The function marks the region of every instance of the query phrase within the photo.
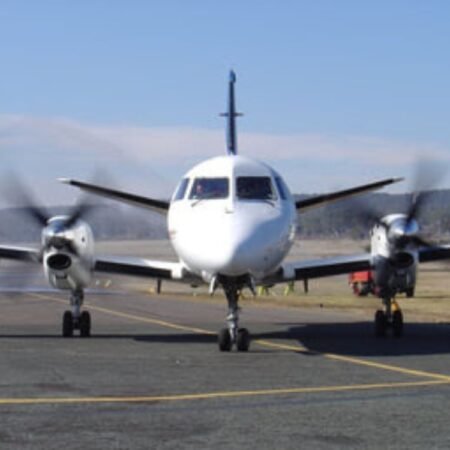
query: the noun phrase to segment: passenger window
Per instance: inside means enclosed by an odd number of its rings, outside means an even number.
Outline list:
[[[272,187],[272,183],[270,177],[252,177],[237,177],[237,196],[239,199],[260,200],[275,200],[276,198]]]
[[[276,177],[275,180],[279,194],[282,200],[286,200],[287,198],[285,185],[280,177]]]
[[[175,201],[182,200],[185,196],[186,191],[189,183],[189,179],[188,178],[184,178],[180,183],[177,188],[175,192],[173,200]]]
[[[223,199],[228,197],[229,193],[229,182],[228,178],[195,178],[190,194],[189,198],[194,200],[215,199]]]

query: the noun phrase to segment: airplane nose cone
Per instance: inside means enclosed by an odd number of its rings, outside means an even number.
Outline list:
[[[228,276],[239,276],[253,271],[263,259],[263,254],[262,245],[258,246],[251,234],[241,230],[238,233],[235,229],[235,234],[229,234],[225,233],[215,236],[199,236],[196,240],[196,250],[195,261],[192,261],[191,265],[202,269],[210,275],[217,274]]]
[[[257,275],[264,272],[270,264],[273,257],[274,248],[277,247],[273,237],[266,233],[263,240],[257,228],[256,230],[250,227],[230,236],[221,238],[218,243],[217,250],[213,258],[212,263],[214,273],[218,273],[228,276],[238,276],[246,274]]]
[[[246,273],[250,270],[252,265],[250,259],[257,257],[255,254],[255,249],[252,249],[251,243],[247,240],[236,238],[228,239],[228,243],[224,246],[220,256],[218,259],[218,264],[217,268],[220,273],[224,275],[234,276]]]
[[[191,226],[185,228],[186,233],[181,226],[172,242],[183,263],[192,271],[199,274],[206,280],[217,274],[232,277],[250,274],[257,279],[275,269],[290,248],[291,241],[290,236],[291,222],[271,205],[258,205],[253,208],[248,205],[236,204],[233,214],[228,211],[221,214],[209,215],[206,220],[192,222]]]
[[[204,241],[202,244],[203,251],[198,253],[203,257],[204,261],[200,261],[202,266],[208,269],[208,272],[213,273],[218,273],[231,276],[235,275],[239,275],[246,272],[245,255],[242,244],[236,239],[229,239],[222,237],[221,238],[209,243]]]

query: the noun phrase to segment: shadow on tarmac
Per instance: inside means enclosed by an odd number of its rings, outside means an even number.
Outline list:
[[[287,328],[286,332],[265,333],[253,335],[253,339],[284,340],[289,340],[293,343],[299,344],[306,348],[311,354],[318,353],[333,353],[351,356],[397,356],[446,354],[450,353],[450,324],[446,323],[433,324],[429,323],[405,323],[404,328],[404,335],[400,338],[393,337],[389,331],[386,337],[375,337],[372,322],[353,322],[351,323],[324,323],[299,325],[293,324],[284,324]]]
[[[299,349],[299,353],[311,355],[325,353],[332,353],[351,356],[397,356],[446,354],[450,353],[450,323],[431,324],[427,323],[405,323],[404,336],[400,338],[395,338],[389,334],[383,338],[376,338],[373,333],[373,322],[352,322],[350,323],[286,324],[278,324],[285,329],[280,331],[257,333],[252,333],[252,340],[261,339],[275,341],[284,341],[279,344],[301,345],[306,351]],[[138,342],[151,343],[184,344],[217,344],[217,338],[215,334],[180,333],[140,334],[98,334],[94,333],[90,338],[80,338],[76,335],[72,338],[64,338],[59,334],[0,334],[0,339],[59,339],[69,342],[73,339],[85,341],[96,340],[132,339]],[[251,346],[251,351],[256,352],[256,346]]]
[[[85,337],[81,338],[76,334],[72,337],[69,338],[60,336],[62,334],[0,334],[0,339],[54,339],[69,342],[74,339],[88,342],[91,340],[114,340],[118,339],[129,340],[131,339],[140,342],[171,343],[201,343],[217,343],[217,335],[212,335],[191,333],[173,334],[150,334],[146,335],[140,334],[94,334],[87,338]]]

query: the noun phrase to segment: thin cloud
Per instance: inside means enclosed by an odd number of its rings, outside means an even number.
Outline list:
[[[19,167],[25,175],[43,181],[48,191],[55,178],[65,175],[87,179],[97,168],[109,170],[123,188],[133,190],[147,186],[146,194],[170,195],[178,178],[196,162],[225,153],[225,134],[223,129],[207,129],[188,127],[147,127],[128,125],[110,125],[88,124],[65,118],[15,115],[0,115],[0,150],[3,166]],[[411,142],[368,136],[347,136],[316,134],[301,134],[281,135],[240,131],[238,146],[242,154],[268,161],[285,175],[294,192],[313,192],[326,191],[335,186],[347,186],[386,176],[403,175],[425,154],[428,159],[448,164],[450,160],[450,150],[435,143]]]
[[[26,116],[0,115],[0,149],[5,151],[12,146],[33,146],[33,151],[46,152],[44,144],[52,148],[58,148],[63,152],[76,150],[79,155],[92,155],[93,150],[96,157],[127,158],[135,158],[136,160],[170,162],[174,157],[205,158],[217,155],[225,149],[223,129],[216,130],[187,127],[142,127],[123,125],[91,125],[63,118],[45,118]],[[350,158],[363,163],[387,166],[410,164],[420,155],[426,154],[428,158],[449,161],[450,153],[448,148],[444,148],[435,143],[418,143],[367,136],[346,136],[315,134],[300,134],[282,135],[259,133],[249,133],[244,131],[239,134],[239,146],[242,152],[250,156],[273,160],[285,160],[297,158],[332,161]]]

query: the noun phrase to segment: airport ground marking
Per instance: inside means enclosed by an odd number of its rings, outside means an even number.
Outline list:
[[[298,353],[302,353],[315,354],[326,358],[332,360],[363,366],[369,367],[416,377],[430,378],[437,381],[446,382],[450,382],[450,376],[448,375],[406,368],[398,366],[338,354],[317,352],[311,351],[301,345],[283,344],[260,339],[253,340],[253,342],[264,347],[290,351]],[[89,304],[89,308],[103,313],[136,321],[154,324],[166,328],[192,332],[197,334],[212,335],[217,334],[210,330],[178,324],[148,317],[134,315]],[[66,304],[66,302],[56,298],[41,294],[32,294],[35,298],[54,301],[60,303]]]
[[[437,380],[445,381],[450,382],[450,376],[443,374],[419,370],[411,369],[406,368],[388,364],[380,363],[364,359],[351,357],[343,355],[327,353],[323,353],[322,355],[327,358],[332,360],[341,361],[354,364],[359,365],[376,368],[388,371],[398,372],[413,376],[431,378]]]
[[[201,334],[216,335],[212,331],[204,329],[182,325],[158,319],[130,314],[97,306],[87,303],[85,304],[92,310],[119,317],[145,323],[149,323],[160,326],[165,328],[174,329],[180,331],[189,331],[197,334]],[[66,301],[65,301],[40,294],[32,294],[34,297],[46,300],[54,301],[62,304],[66,304]]]
[[[76,397],[6,398],[0,398],[0,406],[22,405],[65,404],[101,404],[134,403],[162,403],[188,401],[223,399],[244,398],[271,396],[296,395],[307,394],[333,393],[359,391],[366,391],[390,389],[401,389],[445,385],[449,385],[450,381],[436,380],[428,380],[426,381],[385,383],[329,386],[286,388],[236,391],[208,392],[200,393],[151,396],[118,396]]]
[[[329,359],[359,365],[380,369],[387,371],[395,372],[418,377],[432,378],[433,379],[445,382],[450,382],[450,376],[431,372],[405,368],[403,367],[381,363],[360,358],[357,358],[338,354],[309,351],[303,347],[287,344],[279,344],[275,342],[256,340],[259,344],[269,347],[292,351],[303,352],[307,351],[310,353],[319,355]]]

